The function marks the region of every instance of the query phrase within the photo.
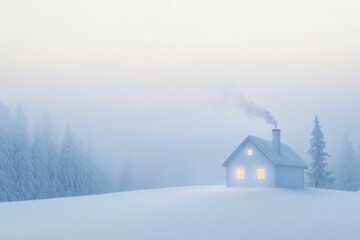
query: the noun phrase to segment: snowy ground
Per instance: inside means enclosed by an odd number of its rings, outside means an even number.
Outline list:
[[[270,189],[228,189],[222,186],[199,186],[126,192],[93,196],[22,202],[0,203],[0,239],[100,239],[119,239],[130,240],[134,239],[175,240],[195,239],[199,240],[220,239],[282,239],[286,240],[321,239],[359,239],[360,233],[360,192],[345,192],[308,189],[302,190]]]

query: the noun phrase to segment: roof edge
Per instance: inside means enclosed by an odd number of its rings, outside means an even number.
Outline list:
[[[233,157],[242,146],[250,140],[249,136],[245,138],[246,139],[242,141],[240,145],[237,146],[239,147],[236,147],[234,151],[230,154],[222,164],[221,166],[224,167],[226,167],[230,161],[231,161]]]

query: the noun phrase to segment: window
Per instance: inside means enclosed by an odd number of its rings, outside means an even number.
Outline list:
[[[257,171],[257,179],[261,179],[261,180],[265,179],[265,169],[263,168],[258,168]]]
[[[253,154],[253,149],[248,149],[247,151],[247,155],[250,156],[254,155]]]
[[[236,173],[236,178],[239,179],[244,179],[245,177],[245,172],[243,168],[237,168]]]

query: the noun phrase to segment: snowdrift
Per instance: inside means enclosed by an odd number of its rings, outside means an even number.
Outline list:
[[[129,240],[152,239],[156,240],[213,239],[282,239],[286,240],[321,239],[358,239],[360,235],[360,230],[358,226],[360,218],[360,192],[345,192],[309,189],[299,190],[275,189],[228,189],[222,186],[199,186],[136,191],[81,197],[6,203],[0,203],[0,239],[120,239]]]

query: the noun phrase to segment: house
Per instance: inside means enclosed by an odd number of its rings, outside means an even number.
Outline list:
[[[226,183],[228,187],[272,187],[295,188],[304,188],[304,170],[308,168],[307,164],[287,145],[280,142],[280,129],[275,129],[272,131],[273,137],[272,141],[265,140],[254,136],[248,136],[235,150],[226,160],[221,166],[226,167]]]

